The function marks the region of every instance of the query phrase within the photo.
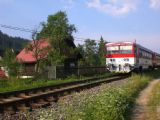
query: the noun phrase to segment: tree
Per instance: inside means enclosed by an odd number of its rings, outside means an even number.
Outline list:
[[[12,37],[8,35],[3,33],[0,31],[0,56],[3,56],[5,52],[5,51],[7,48],[12,49],[13,49],[15,53],[19,53],[19,51],[21,51],[25,45],[30,41],[19,37]]]
[[[85,54],[84,45],[82,45],[78,44],[76,50],[77,48],[77,52],[79,52],[83,57]]]
[[[76,49],[78,54],[79,53],[82,57],[78,62],[79,67],[80,66],[84,66],[85,64],[85,57],[84,59],[85,55],[84,45],[81,45],[79,43]]]
[[[92,40],[88,39],[85,41],[84,47],[85,51],[85,58],[86,64],[91,66],[94,65],[99,65],[99,58],[97,54],[97,45],[95,41],[96,40]]]
[[[62,58],[66,57],[66,48],[68,53],[70,52],[71,54],[73,51],[69,48],[72,48],[68,46],[66,41],[69,40],[71,40],[73,43],[74,38],[73,40],[72,33],[77,31],[76,30],[76,29],[74,25],[70,24],[69,23],[67,16],[68,15],[64,12],[60,11],[58,12],[57,13],[53,15],[49,15],[48,18],[47,23],[42,22],[42,29],[38,35],[37,36],[38,40],[40,38],[48,38],[50,41],[52,48],[53,49],[49,52],[55,52],[58,56],[62,56]],[[62,59],[61,59],[62,61],[64,60]],[[51,55],[50,57],[52,57]],[[55,61],[57,61],[56,59]]]
[[[49,51],[50,46],[47,46],[43,47],[40,45],[44,42],[47,42],[45,41],[41,41],[43,40],[36,39],[37,34],[37,30],[35,30],[32,34],[32,43],[27,45],[26,50],[26,52],[30,52],[30,50],[33,54],[34,59],[35,57],[36,64],[35,69],[35,73],[38,73],[40,69],[39,70],[40,64],[41,62],[41,64],[44,63],[40,61],[43,61],[44,57],[46,57],[46,55]]]
[[[106,43],[101,35],[100,42],[98,44],[99,48],[98,49],[98,55],[100,60],[100,64],[103,65],[105,65],[105,56],[106,52],[105,43]]]
[[[14,53],[13,49],[7,49],[4,54],[4,56],[1,62],[2,62],[2,64],[6,69],[8,72],[9,76],[17,76],[19,71],[20,64],[17,62],[15,53]]]

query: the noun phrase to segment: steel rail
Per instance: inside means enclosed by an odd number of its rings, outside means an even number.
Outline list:
[[[24,105],[25,103],[25,106],[29,107],[29,110],[31,110],[33,109],[32,104],[36,104],[34,103],[40,104],[39,100],[49,101],[47,100],[49,97],[53,97],[56,102],[58,98],[65,95],[66,93],[68,94],[75,91],[78,91],[94,87],[103,83],[109,83],[114,81],[121,80],[128,77],[130,75],[127,75],[123,76],[116,76],[109,78],[104,78],[104,77],[100,79],[97,78],[93,80],[89,79],[90,81],[86,80],[86,82],[80,82],[76,83],[72,82],[69,84],[63,84],[66,86],[60,87],[60,84],[58,89],[58,87],[56,87],[53,89],[49,89],[49,88],[45,90],[37,91],[39,92],[33,92],[31,89],[30,93],[26,93],[23,90],[24,95],[23,97],[19,96],[13,96],[10,98],[2,98],[0,102],[0,113],[3,113],[7,111],[7,108],[12,108],[14,112],[15,111],[19,111],[17,106]],[[51,103],[49,102],[42,102],[46,104],[39,105],[42,107],[47,106]],[[16,93],[18,92],[17,90]]]

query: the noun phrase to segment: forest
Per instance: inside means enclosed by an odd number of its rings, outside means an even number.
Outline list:
[[[23,38],[17,37],[12,37],[6,34],[4,34],[0,29],[0,56],[3,56],[4,53],[7,48],[12,49],[14,50],[17,55],[24,47],[29,41],[29,40]]]

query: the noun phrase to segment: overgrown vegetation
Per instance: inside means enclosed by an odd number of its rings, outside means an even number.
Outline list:
[[[160,80],[159,83],[155,85],[154,90],[153,88],[152,93],[149,103],[149,105],[154,106],[159,106],[160,104]]]
[[[146,74],[141,75],[143,76],[134,74],[128,81],[126,84],[120,87],[104,87],[96,94],[92,93],[85,93],[80,95],[78,94],[73,96],[72,100],[66,101],[62,101],[62,103],[55,109],[56,108],[51,108],[47,110],[43,110],[39,112],[37,116],[39,120],[40,119],[52,119],[58,120],[56,119],[73,120],[127,120],[128,118],[128,111],[131,109],[134,102],[135,98],[141,89],[142,89],[146,86],[148,82],[159,75],[159,71],[153,71]]]
[[[68,82],[81,80],[94,77],[101,76],[106,76],[106,77],[110,75],[112,75],[112,73],[104,73],[106,74],[91,76],[93,77],[85,77],[81,76],[79,77],[72,75],[74,76],[70,76],[65,79],[49,80],[42,80],[34,81],[31,79],[21,79],[13,78],[9,80],[1,79],[0,80],[0,92],[4,92],[18,90],[22,90],[31,88],[42,87],[40,86],[54,85],[62,83],[64,83]]]
[[[20,65],[17,61],[16,58],[16,56],[13,50],[11,49],[6,49],[5,54],[4,52],[4,57],[3,58],[0,62],[2,65],[3,66],[5,66],[5,70],[6,70],[9,76],[17,76],[19,71]]]
[[[160,82],[159,80],[158,84],[155,85],[151,93],[150,99],[148,105],[149,109],[148,116],[149,120],[158,120],[160,117]]]

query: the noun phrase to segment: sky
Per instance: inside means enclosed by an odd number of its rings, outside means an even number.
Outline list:
[[[140,44],[152,50],[160,53],[160,0],[0,0],[0,25],[6,25],[29,29],[39,29],[41,21],[46,23],[48,15],[54,14],[59,11],[66,11],[67,15],[68,15],[69,23],[75,25],[78,31],[74,35],[76,44],[83,44],[84,39],[88,38],[92,39],[99,40],[101,36],[107,41],[111,42],[122,41],[135,41]],[[1,31],[12,36],[19,36],[24,38],[31,39],[31,33],[23,32],[4,28],[0,26]]]

